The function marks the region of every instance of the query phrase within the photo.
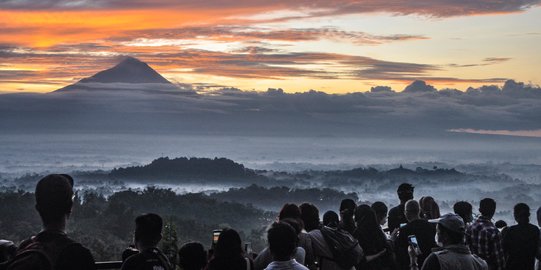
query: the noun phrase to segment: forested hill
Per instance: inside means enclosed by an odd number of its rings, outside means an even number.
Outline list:
[[[435,167],[431,170],[418,167],[414,170],[409,169],[405,168],[400,165],[398,168],[391,169],[386,171],[379,171],[376,169],[371,167],[367,168],[357,168],[349,170],[337,171],[326,171],[325,174],[331,176],[353,177],[366,178],[383,178],[406,177],[428,177],[451,176],[459,176],[464,174],[453,168],[449,169]]]
[[[154,160],[149,164],[141,166],[137,166],[122,168],[115,168],[108,174],[112,179],[135,180],[214,180],[252,180],[263,177],[259,175],[253,170],[244,167],[244,165],[237,163],[229,159],[223,158],[216,158],[212,159],[206,158],[189,158],[183,157],[171,159],[168,157],[161,157]]]

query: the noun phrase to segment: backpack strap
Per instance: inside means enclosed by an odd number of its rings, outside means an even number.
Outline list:
[[[10,266],[15,264],[15,262],[25,257],[35,254],[40,258],[40,262],[47,262],[48,266],[49,267],[45,266],[45,268],[52,269],[56,269],[56,265],[57,261],[62,255],[66,251],[72,247],[76,246],[80,246],[80,244],[70,239],[66,236],[59,238],[53,240],[48,242],[41,242],[37,236],[33,236],[22,243],[20,248],[16,255],[9,264],[9,269]]]

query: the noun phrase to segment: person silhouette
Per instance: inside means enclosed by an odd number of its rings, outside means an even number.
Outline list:
[[[506,255],[506,270],[533,270],[535,265],[535,256],[536,258],[540,232],[536,225],[530,224],[530,209],[528,205],[524,203],[519,203],[514,206],[514,217],[518,224],[508,227],[503,235],[503,249]]]
[[[408,222],[404,213],[405,202],[414,198],[413,192],[414,194],[414,188],[411,184],[407,183],[402,183],[397,190],[397,194],[400,201],[399,205],[390,209],[388,215],[388,227],[391,232],[400,227],[400,225]]]
[[[67,221],[72,212],[74,193],[73,191],[74,181],[72,177],[66,174],[50,174],[41,179],[36,185],[35,194],[36,203],[35,207],[42,221],[43,230],[36,235],[27,240],[23,241],[19,247],[16,257],[11,261],[7,269],[11,270],[22,269],[45,269],[68,270],[80,269],[82,270],[95,269],[95,264],[93,256],[88,249],[68,237],[66,233],[66,229]]]
[[[159,215],[151,213],[138,216],[135,220],[135,230],[134,237],[135,247],[139,250],[138,254],[133,255],[126,259],[122,265],[121,270],[142,270],[146,269],[161,270],[168,270],[173,269],[172,265],[162,251],[156,247],[162,238],[163,220]]]
[[[283,222],[277,222],[272,224],[270,229],[268,230],[267,235],[269,245],[269,249],[273,258],[272,262],[264,269],[268,270],[282,269],[297,270],[308,270],[308,268],[296,261],[293,257],[297,249],[298,235],[294,228],[290,224]]]
[[[242,247],[242,241],[237,231],[226,227],[220,234],[212,257],[207,266],[207,270],[250,270],[254,269],[253,261],[250,258],[246,257]]]
[[[179,263],[183,270],[199,270],[204,269],[207,264],[207,253],[204,247],[201,243],[197,242],[188,242],[181,246],[179,250]]]
[[[486,261],[490,269],[501,270],[505,269],[505,257],[502,242],[501,234],[491,220],[495,213],[496,209],[496,202],[490,198],[483,198],[480,202],[479,210],[481,214],[466,230],[466,243],[469,247],[472,253],[477,255]]]

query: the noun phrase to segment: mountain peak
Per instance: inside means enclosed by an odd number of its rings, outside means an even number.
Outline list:
[[[125,57],[122,61],[113,67],[103,71],[99,72],[92,76],[81,80],[81,83],[95,82],[102,83],[113,83],[117,82],[124,83],[160,83],[171,84],[170,82],[153,69],[147,64],[133,57]]]

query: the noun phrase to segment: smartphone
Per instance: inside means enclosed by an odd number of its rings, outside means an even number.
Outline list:
[[[401,228],[404,227],[407,223],[402,223],[398,226]]]
[[[421,250],[420,250],[418,242],[415,235],[409,235],[408,237],[408,241],[410,245],[413,249],[415,252],[417,256],[421,255]]]
[[[223,230],[216,229],[218,230],[213,230],[212,237],[212,244],[214,247],[217,243],[220,235],[222,231]]]

